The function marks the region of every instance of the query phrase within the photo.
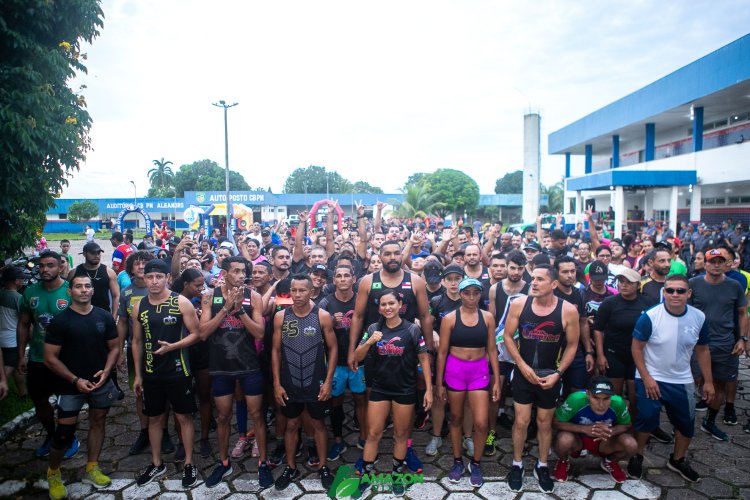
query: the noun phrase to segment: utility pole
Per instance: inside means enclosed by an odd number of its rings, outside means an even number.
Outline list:
[[[225,147],[225,179],[226,201],[226,229],[227,237],[234,245],[234,240],[231,221],[233,217],[233,212],[230,197],[229,170],[228,147],[228,131],[227,110],[232,107],[238,105],[238,103],[227,104],[225,100],[221,100],[217,103],[212,103],[214,106],[223,108],[224,114]]]

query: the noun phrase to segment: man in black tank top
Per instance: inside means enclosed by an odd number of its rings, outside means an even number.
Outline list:
[[[84,245],[82,253],[86,261],[69,272],[67,279],[69,283],[76,274],[82,274],[87,276],[91,279],[94,290],[94,294],[92,298],[92,305],[112,312],[114,318],[117,318],[119,303],[120,290],[117,281],[117,277],[114,271],[101,263],[101,255],[103,251],[97,243],[93,242],[89,242]]]
[[[241,256],[226,257],[222,262],[223,285],[207,292],[202,297],[201,337],[207,341],[211,390],[217,410],[217,435],[219,447],[220,462],[206,481],[206,487],[214,487],[233,471],[229,459],[229,437],[234,401],[235,386],[238,382],[244,395],[248,413],[254,422],[259,454],[258,472],[261,489],[273,485],[273,478],[266,462],[267,434],[263,409],[264,382],[254,340],[263,340],[264,332],[261,296],[245,286],[246,270],[246,260]]]
[[[292,307],[278,312],[274,317],[274,332],[272,354],[272,369],[275,399],[283,414],[287,419],[285,437],[285,449],[291,451],[287,454],[287,466],[276,482],[276,489],[283,490],[299,476],[295,460],[295,454],[292,450],[296,450],[301,413],[306,409],[311,418],[320,465],[319,473],[322,485],[326,491],[331,487],[334,478],[326,464],[327,448],[327,431],[324,420],[326,415],[330,413],[330,401],[338,347],[330,314],[311,303],[312,283],[310,276],[298,274],[293,276],[291,282]]]
[[[522,455],[533,404],[537,405],[537,416],[539,451],[539,460],[534,469],[534,476],[538,479],[540,488],[545,492],[552,492],[554,485],[549,474],[547,462],[552,435],[552,418],[560,392],[562,375],[572,362],[579,341],[579,317],[575,306],[555,296],[553,292],[558,283],[556,270],[548,265],[538,265],[533,272],[529,297],[521,297],[512,303],[505,322],[504,337],[510,340],[518,329],[519,333],[518,347],[514,342],[505,341],[506,348],[516,363],[512,379],[515,415],[515,421],[512,433],[514,453],[512,468],[507,480],[511,491],[521,491],[523,483],[523,472]]]
[[[162,427],[163,414],[169,401],[180,424],[182,441],[185,449],[185,466],[183,472],[183,487],[189,487],[197,483],[197,470],[192,464],[192,451],[194,439],[194,427],[192,415],[196,410],[189,363],[188,347],[199,341],[200,324],[194,307],[187,298],[170,291],[166,286],[170,268],[163,260],[155,259],[145,264],[144,275],[149,294],[134,306],[131,314],[133,330],[133,358],[136,372],[133,386],[137,395],[143,398],[143,410],[149,421],[149,439],[151,448],[152,462],[137,479],[137,484],[142,487],[167,471],[161,457]],[[184,335],[183,325],[189,334]]]

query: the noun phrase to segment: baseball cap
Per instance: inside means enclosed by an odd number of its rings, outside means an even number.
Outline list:
[[[225,248],[230,249],[230,250],[234,248],[234,246],[231,242],[227,241],[225,241],[220,244],[220,248]]]
[[[594,261],[589,268],[589,275],[591,280],[605,280],[608,276],[608,270],[607,265],[600,261]]]
[[[481,282],[478,279],[474,278],[465,278],[460,282],[459,287],[459,291],[462,291],[467,288],[473,286],[479,288],[481,291],[483,287]]]
[[[443,277],[449,276],[447,275],[451,274],[458,274],[463,276],[464,272],[463,270],[460,266],[453,264],[446,266],[442,274]]]
[[[534,240],[523,245],[521,249],[524,250],[531,249],[537,252],[541,252],[542,249],[540,244]]]
[[[718,258],[722,258],[722,259],[726,260],[725,255],[718,249],[713,249],[708,251],[707,251],[705,255],[705,260],[708,261]]]
[[[640,282],[641,278],[639,273],[633,269],[629,268],[623,268],[617,275],[618,279],[621,276],[625,278],[632,283],[636,283]]]
[[[147,274],[155,272],[165,274],[170,274],[170,268],[168,264],[164,260],[158,259],[152,259],[147,262],[144,269],[144,274]]]
[[[571,230],[568,234],[569,237],[572,238],[576,239],[580,238],[580,236],[579,232],[575,230]]]
[[[261,235],[262,237],[266,237],[271,235],[270,231],[266,229],[265,229],[261,231]]]
[[[460,249],[453,253],[453,256],[464,256],[465,254],[464,250]]]
[[[596,395],[600,394],[609,395],[614,395],[614,390],[613,386],[611,382],[607,377],[599,375],[600,376],[595,376],[590,379],[587,388],[590,393]]]
[[[103,251],[97,242],[87,242],[83,247],[81,254],[86,253],[99,253],[103,252]]]
[[[431,259],[425,263],[423,270],[423,274],[427,283],[434,285],[438,284],[441,280],[443,275],[443,269],[441,264]]]
[[[327,268],[325,265],[321,264],[316,264],[312,266],[310,273],[321,272],[327,274]]]

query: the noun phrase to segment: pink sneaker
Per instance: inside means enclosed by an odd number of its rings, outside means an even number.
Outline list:
[[[258,439],[254,440],[253,439],[253,444],[251,454],[252,457],[258,457],[260,456],[259,451],[257,440]]]
[[[244,437],[240,437],[237,441],[234,447],[231,452],[231,458],[241,458],[246,451],[249,445],[249,440]]]

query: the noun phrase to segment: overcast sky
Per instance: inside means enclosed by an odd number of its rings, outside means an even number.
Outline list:
[[[129,180],[136,182],[139,198],[148,190],[147,171],[162,157],[178,166],[207,158],[224,165],[223,111],[210,105],[222,99],[240,104],[229,111],[230,168],[240,171],[251,186],[280,192],[287,176],[296,168],[320,164],[354,181],[362,180],[394,193],[411,173],[454,167],[476,179],[482,193],[493,193],[496,179],[523,166],[523,113],[531,107],[542,114],[542,181],[549,185],[563,177],[564,159],[547,155],[546,135],[744,35],[750,30],[750,10],[746,1],[513,1],[293,1],[103,0],[104,27],[92,46],[87,48],[89,73],[74,83],[88,85],[85,94],[94,123],[91,133],[93,149],[62,197],[130,197],[133,193]],[[574,164],[574,172],[583,169],[581,160]]]

